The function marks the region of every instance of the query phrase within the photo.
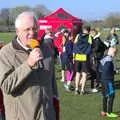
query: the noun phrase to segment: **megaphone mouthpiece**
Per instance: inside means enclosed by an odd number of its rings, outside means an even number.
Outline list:
[[[30,46],[31,48],[35,48],[40,46],[40,42],[37,40],[36,39],[32,39],[30,42]]]

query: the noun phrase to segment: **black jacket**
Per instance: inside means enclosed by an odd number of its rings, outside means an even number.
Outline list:
[[[101,74],[101,79],[99,80],[103,81],[107,80],[108,81],[113,81],[114,79],[114,65],[112,59],[112,57],[111,56],[107,56],[103,58],[100,62],[99,71]]]

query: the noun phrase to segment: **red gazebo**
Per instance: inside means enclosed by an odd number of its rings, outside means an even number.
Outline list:
[[[58,31],[62,28],[67,28],[71,30],[72,30],[73,34],[78,32],[81,27],[83,23],[83,22],[82,20],[78,18],[73,16],[67,12],[62,8],[59,8],[58,10],[52,13],[47,16],[43,17],[45,18],[41,18],[38,20],[38,24],[40,27],[40,31],[38,33],[38,37],[41,37],[44,32],[46,28],[51,28],[53,32],[57,32]]]
[[[55,31],[55,33],[59,31],[63,28],[66,28],[72,31],[73,37],[75,37],[78,32],[81,28],[83,24],[83,21],[82,20],[78,18],[73,16],[67,12],[62,8],[59,8],[58,10],[52,13],[47,16],[43,17],[45,18],[41,18],[38,20],[38,24],[40,28],[40,29],[38,33],[38,39],[40,40],[41,38],[44,34],[46,28],[51,28],[54,33]],[[59,52],[62,52],[62,36],[60,35],[57,40],[54,41],[55,46],[57,47]]]

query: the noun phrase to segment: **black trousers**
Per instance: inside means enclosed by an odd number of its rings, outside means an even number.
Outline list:
[[[107,97],[104,96],[103,99],[103,110],[104,112],[108,112],[109,114],[112,113],[113,106],[113,102],[115,97],[115,94],[113,94]]]
[[[91,80],[91,89],[95,88],[94,87],[96,76],[96,72],[95,71],[91,69],[89,72],[90,73],[89,77],[90,75],[89,79]]]
[[[0,112],[0,120],[5,120],[5,113],[4,112]]]

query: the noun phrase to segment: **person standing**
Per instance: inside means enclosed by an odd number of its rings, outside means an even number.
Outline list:
[[[106,39],[107,40],[103,42],[105,43],[107,47],[116,46],[118,43],[119,45],[119,38],[116,32],[116,29],[113,27],[110,32],[110,35],[109,33]]]
[[[68,35],[69,33],[68,39],[66,39],[66,40],[63,47],[64,51],[63,52],[63,59],[62,59],[64,64],[66,67],[66,84],[65,82],[64,86],[67,91],[71,91],[73,88],[72,83],[74,71],[73,68],[73,40],[72,42],[73,38],[73,37],[71,33],[69,31]]]
[[[55,77],[55,65],[56,53],[56,49],[54,48],[56,48],[54,44],[54,36],[52,34],[52,29],[51,28],[47,28],[45,31],[45,34],[44,39],[41,40],[42,43],[44,47],[46,46],[48,53],[51,53],[52,60],[52,64],[53,63],[51,72],[52,72],[50,77],[52,82],[53,95],[54,95],[53,99],[53,103],[55,108],[56,116],[56,120],[59,120],[60,118],[60,101],[58,96],[57,85]]]
[[[66,73],[66,69],[68,69],[68,63],[67,59],[66,61],[67,57],[65,50],[65,45],[67,41],[68,41],[70,36],[69,32],[70,31],[66,29],[65,31],[64,29],[62,40],[62,51],[60,55],[61,65],[61,75],[62,77],[61,82],[65,82],[66,80],[65,79]]]
[[[99,81],[99,77],[100,77],[98,69],[99,67],[100,60],[103,58],[105,50],[107,49],[106,45],[104,44],[100,37],[100,33],[97,29],[96,27],[96,29],[92,29],[91,32],[91,36],[92,34],[93,39],[91,47],[90,62],[90,64],[91,66],[89,71],[91,75],[91,88],[93,93],[96,92],[98,92],[98,89],[97,88],[98,88],[100,83]],[[95,88],[94,84],[96,80],[96,88]]]
[[[103,111],[101,113],[102,116],[106,116],[111,118],[115,118],[119,116],[118,115],[114,113],[113,112],[113,104],[115,96],[114,80],[114,69],[113,58],[116,54],[116,47],[110,47],[108,50],[107,56],[105,56],[105,57],[101,59],[99,69],[100,75],[101,73],[100,77],[101,76],[100,80],[102,85],[102,89],[103,101],[102,100],[103,104]]]
[[[5,109],[6,120],[56,120],[55,111],[53,101],[52,81],[51,82],[52,64],[53,66],[52,59],[52,55],[42,43],[37,47],[33,49],[31,49],[31,45],[30,44],[32,40],[37,38],[37,30],[38,32],[37,20],[33,12],[24,12],[19,15],[18,16],[15,21],[15,27],[17,38],[9,43],[4,47],[1,49],[0,54],[0,86],[3,92]],[[41,69],[39,62],[43,62],[43,66]]]
[[[87,78],[88,69],[89,63],[88,65],[89,61],[89,56],[91,52],[91,47],[92,39],[90,35],[89,36],[90,32],[90,27],[88,26],[84,26],[83,28],[83,32],[82,34],[78,34],[75,39],[73,49],[73,58],[75,62],[75,69],[76,73],[75,78],[75,94],[79,94],[84,95],[85,93],[85,85]],[[79,89],[79,84],[81,88],[81,92]]]

